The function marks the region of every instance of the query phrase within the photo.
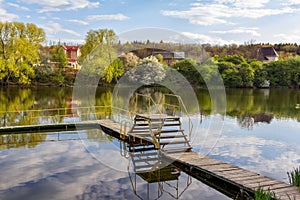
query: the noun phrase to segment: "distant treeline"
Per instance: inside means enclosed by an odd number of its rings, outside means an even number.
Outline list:
[[[120,43],[116,34],[110,29],[101,29],[97,30],[92,30],[88,32],[84,43],[81,47],[81,55],[77,61],[82,64],[86,61],[86,67],[81,71],[88,76],[101,76],[99,84],[113,84],[118,82],[119,78],[133,69],[136,73],[130,73],[131,80],[137,72],[136,67],[142,64],[151,66],[155,69],[158,65],[160,70],[149,70],[151,72],[159,71],[158,75],[152,73],[153,77],[160,75],[159,79],[165,76],[168,70],[176,70],[184,75],[191,84],[195,86],[204,86],[221,78],[227,87],[260,87],[269,86],[274,87],[281,86],[294,87],[298,88],[300,84],[300,59],[296,56],[300,54],[300,47],[296,44],[278,44],[272,45],[279,54],[279,61],[273,62],[266,64],[257,60],[257,50],[263,46],[270,46],[270,44],[259,44],[247,43],[240,45],[235,44],[222,46],[205,44],[191,44],[171,43],[162,41],[154,43],[150,41],[140,42],[136,41],[124,43]],[[73,85],[76,76],[77,70],[67,66],[68,61],[60,42],[55,46],[47,47],[43,46],[46,36],[45,31],[34,24],[17,22],[0,22],[0,84],[5,85],[9,84],[28,85],[38,84],[63,86],[68,85]],[[127,53],[132,50],[146,47],[185,52],[186,60],[179,61],[175,65],[168,67],[160,55],[146,60],[138,58],[134,55]],[[55,69],[50,63],[55,63]],[[222,76],[217,76],[219,72]],[[114,60],[111,58],[118,58]]]

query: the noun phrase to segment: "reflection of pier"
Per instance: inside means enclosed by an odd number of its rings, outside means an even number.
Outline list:
[[[158,199],[165,193],[171,196],[172,198],[177,199],[182,195],[192,182],[191,176],[186,177],[186,184],[183,189],[180,190],[179,185],[180,173],[180,169],[169,163],[163,158],[160,151],[156,149],[142,145],[128,143],[128,149],[134,173],[130,173],[129,168],[131,166],[128,166],[128,172],[135,195],[141,199],[145,199],[140,193],[145,193],[145,190],[139,191],[137,184],[137,178],[139,177],[144,180],[147,186],[146,195],[146,199]],[[150,192],[150,187],[154,188],[152,186],[156,187],[157,193]]]

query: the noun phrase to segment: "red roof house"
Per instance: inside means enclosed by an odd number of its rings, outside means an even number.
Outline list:
[[[73,67],[75,69],[79,69],[80,67],[79,62],[78,64],[77,60],[80,55],[80,46],[62,46],[68,59],[68,62],[69,66]]]

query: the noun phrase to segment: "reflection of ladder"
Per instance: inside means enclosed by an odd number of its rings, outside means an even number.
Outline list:
[[[159,161],[159,153],[153,145],[148,144],[148,145],[143,144],[139,144],[135,143],[137,144],[129,144],[128,149],[129,152],[132,160],[134,171],[134,172],[139,173],[147,172],[151,171],[156,170],[156,167],[154,166],[157,166]]]
[[[132,129],[128,132],[129,138],[135,142],[140,139],[141,140],[148,141],[152,143],[156,149],[160,149],[167,152],[174,152],[187,151],[191,149],[191,146],[188,141],[187,136],[181,126],[181,122],[179,117],[162,114],[158,114],[154,115],[136,115],[134,121]]]
[[[189,175],[187,178],[186,184],[183,189],[179,189],[180,185],[179,180],[181,174],[179,169],[173,165],[168,163],[162,159],[161,155],[159,150],[155,150],[149,145],[127,144],[128,149],[131,160],[133,164],[134,173],[131,173],[128,171],[129,176],[135,195],[141,199],[159,199],[163,197],[163,193],[170,195],[173,199],[179,199],[186,190],[190,185],[193,181]],[[137,181],[138,176],[146,182]],[[140,183],[146,186],[147,187],[141,187]],[[156,193],[155,186],[157,186],[157,191]]]

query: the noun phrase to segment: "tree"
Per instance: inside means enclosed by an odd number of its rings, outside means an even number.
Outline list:
[[[201,80],[201,76],[200,74],[195,67],[197,66],[197,64],[195,60],[190,59],[187,59],[177,62],[176,63],[173,67],[175,69],[185,77],[190,83],[194,85],[198,85],[200,80]]]
[[[0,78],[2,82],[6,82],[6,84],[11,81],[16,82],[20,84],[29,84],[34,74],[33,65],[39,64],[38,47],[39,49],[41,42],[45,41],[45,34],[43,29],[39,28],[33,24],[26,24],[18,22],[0,22],[0,61],[1,65],[0,70]]]
[[[90,75],[100,75],[104,72],[105,68],[109,66],[117,57],[117,53],[113,46],[115,44],[117,44],[117,38],[113,30],[103,29],[98,30],[92,30],[88,32],[85,43],[81,48],[81,56],[79,57],[79,61],[83,66],[81,71],[85,74]]]
[[[146,58],[142,59],[141,64],[138,66],[132,69],[125,74],[129,81],[135,83],[146,85],[149,85],[156,84],[162,81],[166,76],[166,67],[160,63],[158,61],[154,56],[151,56]]]
[[[134,53],[130,52],[128,53],[122,53],[120,57],[121,61],[122,61],[126,71],[127,71],[134,67],[138,66],[140,62],[140,58],[135,55]]]
[[[107,67],[106,68],[102,74],[102,80],[106,81],[106,82],[110,83],[114,80],[116,82],[117,82],[119,77],[121,77],[124,73],[124,68],[122,60],[116,59]]]
[[[66,56],[65,52],[63,48],[59,43],[57,46],[52,46],[50,52],[50,54],[52,58],[51,60],[57,63],[58,66],[60,70],[59,71],[61,72],[63,68],[67,66],[68,62],[68,60]]]
[[[107,47],[107,50],[112,50],[112,46],[117,43],[117,39],[116,35],[113,30],[109,29],[101,29],[97,30],[91,30],[88,32],[85,40],[85,44],[81,47],[81,55],[79,59],[80,64],[81,63],[85,62],[83,61],[88,58],[88,57],[92,52],[94,50],[100,45],[104,45],[103,44]],[[109,61],[111,62],[113,61],[112,57],[113,57],[110,53],[109,56]]]

